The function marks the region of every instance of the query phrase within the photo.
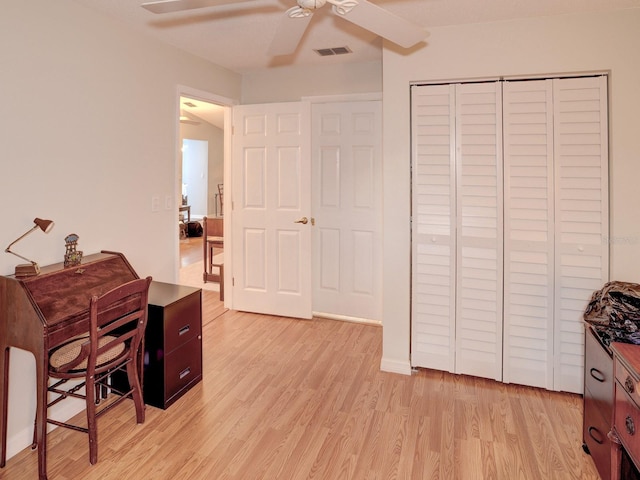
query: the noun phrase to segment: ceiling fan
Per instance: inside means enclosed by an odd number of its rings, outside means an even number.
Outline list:
[[[334,14],[404,48],[408,48],[413,46],[426,38],[429,34],[422,27],[400,17],[391,12],[365,0],[297,0],[297,5],[287,10],[278,27],[268,52],[273,56],[290,54],[295,51],[310,21],[314,11],[330,2]],[[144,3],[142,7],[154,13],[159,14],[256,0],[156,0]]]

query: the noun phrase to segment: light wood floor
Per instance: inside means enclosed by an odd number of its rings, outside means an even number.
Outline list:
[[[203,237],[188,237],[180,240],[179,244],[180,250],[180,266],[184,267],[193,263],[203,260]]]
[[[229,311],[217,316],[215,292],[205,292],[203,341],[205,379],[166,411],[147,406],[146,423],[137,426],[133,405],[126,401],[99,420],[99,462],[91,467],[88,460],[88,441],[84,434],[58,428],[48,435],[49,480],[138,479],[150,480],[297,479],[429,479],[450,480],[496,479],[500,480],[599,479],[591,459],[581,448],[582,397],[423,369],[409,376],[380,372],[381,327],[319,319],[307,321]],[[26,449],[10,459],[0,473],[0,479],[20,480],[37,478],[37,453]]]

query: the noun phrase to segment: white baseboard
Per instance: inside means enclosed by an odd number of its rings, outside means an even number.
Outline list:
[[[34,436],[33,423],[28,427],[24,428],[19,431],[12,434],[7,438],[7,460],[14,456],[26,448],[30,448]],[[50,410],[54,412],[56,420],[65,421],[71,418],[84,410],[85,406],[84,401],[72,399],[64,403],[57,405]],[[54,425],[49,424],[46,431],[50,431],[57,427]]]
[[[315,312],[315,311],[311,313],[313,317],[318,317],[342,321],[365,324],[368,325],[381,326],[382,322],[379,320],[375,320],[357,317],[352,317],[344,315],[340,315],[332,314],[321,312]]]
[[[412,371],[410,363],[408,362],[394,360],[382,358],[380,366],[381,370],[386,372],[395,373],[406,375],[411,375]]]

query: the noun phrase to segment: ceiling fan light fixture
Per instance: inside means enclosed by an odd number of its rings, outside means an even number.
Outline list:
[[[399,16],[394,13],[366,0],[296,0],[297,6],[289,8],[281,19],[277,27],[268,51],[269,56],[281,56],[294,54],[304,35],[314,12],[327,4],[331,4],[333,13],[347,21],[403,48],[411,48],[423,41],[429,34],[423,27]],[[143,7],[155,13],[163,13],[239,2],[237,3],[256,0],[155,0],[142,4]],[[348,53],[352,52],[343,50],[336,51],[321,49],[316,51],[322,56]]]
[[[302,8],[305,9],[314,10],[320,8],[326,4],[326,0],[297,0],[298,5]]]

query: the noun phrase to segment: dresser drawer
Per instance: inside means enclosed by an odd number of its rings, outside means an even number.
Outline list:
[[[626,392],[624,387],[618,382],[616,382],[615,391],[614,425],[617,433],[631,459],[637,464],[640,459],[640,411],[638,407]]]
[[[629,396],[636,404],[640,405],[640,386],[635,377],[617,357],[615,360],[615,372],[616,378],[620,385],[626,392]]]
[[[192,384],[201,380],[202,376],[202,347],[201,338],[197,337],[170,353],[165,360],[165,376],[166,388],[165,395],[167,406],[171,404],[175,399],[173,397]]]
[[[612,419],[614,376],[613,360],[610,354],[600,342],[591,328],[586,330],[585,341],[585,394],[589,393],[597,409],[605,418]]]

